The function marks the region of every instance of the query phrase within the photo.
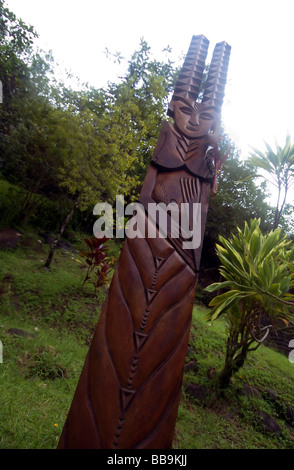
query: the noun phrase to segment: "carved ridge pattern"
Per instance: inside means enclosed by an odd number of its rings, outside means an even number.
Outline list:
[[[128,380],[128,390],[131,393],[130,400],[135,393],[136,392],[131,390],[132,384],[135,374],[137,366],[138,360],[138,353],[140,349],[143,345],[148,336],[142,333],[134,332],[135,340],[135,353],[133,357],[129,375]],[[130,401],[121,399],[121,415],[118,422],[113,445],[114,448],[118,447],[120,434],[123,425],[125,412]],[[150,311],[149,306],[152,300],[148,301],[148,295],[147,298],[147,303],[145,311],[143,316],[141,325],[140,332],[144,331],[148,318]],[[158,266],[155,260],[155,269],[152,282],[152,290],[154,289],[157,280]],[[129,255],[133,258],[132,254],[127,243],[128,251]],[[121,389],[121,394],[127,394],[127,390]],[[126,300],[124,297],[125,304],[127,304]],[[143,341],[138,340],[140,337]],[[160,262],[159,269],[161,265]],[[135,264],[135,260],[133,259]]]
[[[138,347],[134,337],[135,347],[135,352],[133,357],[127,382],[127,389],[120,387],[121,403],[121,411],[116,430],[113,444],[113,448],[117,448],[119,443],[119,438],[122,430],[124,419],[125,413],[129,404],[135,393],[135,391],[131,390],[132,384],[137,366],[138,358]],[[148,306],[145,310],[140,330],[144,330],[148,316],[147,311],[149,315]],[[133,259],[135,266],[136,264],[127,242],[125,244],[127,247],[129,256]],[[126,306],[127,302],[120,287],[120,291],[125,304]],[[140,272],[136,266],[138,274]],[[136,336],[137,332],[134,332],[134,336]]]
[[[133,390],[132,387],[136,374],[139,358],[139,354],[149,337],[154,332],[154,327],[150,330],[148,334],[144,333],[150,312],[150,308],[152,308],[152,304],[160,290],[166,286],[169,282],[178,276],[188,268],[184,265],[163,283],[160,287],[159,291],[155,289],[160,270],[164,265],[167,258],[160,257],[153,254],[153,275],[151,284],[151,288],[144,286],[146,295],[145,302],[145,306],[139,331],[136,331],[133,322],[134,333],[133,331],[134,353],[131,362],[129,373],[127,380],[127,387],[120,386],[120,407],[121,405],[120,415],[117,424],[113,442],[113,448],[118,449],[120,436],[123,429],[126,413],[132,401],[135,397],[137,390]],[[177,342],[170,352],[169,356],[162,361],[141,385],[138,390],[146,385],[153,375],[168,362],[170,356],[174,354],[181,340],[190,324],[190,319],[189,317]],[[175,304],[169,305],[161,313],[155,324],[169,311],[175,308],[191,291],[195,287],[193,282],[182,298],[177,300]],[[140,271],[137,265],[129,245],[129,239],[125,243],[128,254],[131,258],[136,268],[137,275],[140,277],[140,281],[143,282],[140,275]],[[120,285],[120,293],[124,303],[127,307],[130,315],[132,317],[131,311],[122,289]],[[151,249],[146,242],[146,246],[150,251]],[[168,413],[168,403],[166,406]],[[172,249],[172,254],[175,252]]]
[[[186,270],[186,264],[179,269],[179,270],[172,274],[172,276],[161,285],[161,290],[164,287],[171,281],[178,276],[183,272]],[[150,305],[152,301],[154,296],[160,291],[153,291],[154,295],[151,300],[150,303]],[[149,289],[149,292],[153,292]]]
[[[120,434],[121,433],[124,420],[124,417],[128,402],[127,397],[127,392],[130,391],[132,373],[132,369],[136,368],[137,359],[137,355],[135,354],[132,362],[131,369],[131,373],[128,380],[128,388],[127,390],[120,385],[120,414],[116,428],[113,444],[112,448],[116,448],[118,445]],[[123,293],[120,282],[118,282],[120,294],[123,301],[126,306],[131,319],[132,317],[131,313],[126,299]],[[119,264],[118,266],[118,273],[119,271]]]
[[[165,411],[160,418],[157,424],[149,435],[141,442],[133,447],[136,449],[147,449],[149,448],[148,444],[149,442],[158,431],[158,429],[163,422],[164,424],[164,422],[169,411],[169,409],[171,405],[180,394],[181,390],[181,382],[175,389],[175,390],[169,402],[168,403]]]
[[[189,141],[184,137],[186,136],[180,136],[180,138],[178,138],[178,145],[176,145],[176,148],[181,159],[184,161],[187,159],[187,152],[189,144]]]
[[[176,345],[170,352],[169,356],[165,358],[165,360],[160,364],[158,366],[148,378],[145,382],[138,390],[140,392],[140,388],[146,385],[146,383],[150,382],[154,376],[156,376],[162,368],[166,367],[172,357],[177,351],[182,340],[187,332],[189,332],[190,328],[191,319],[189,318],[180,336]],[[166,402],[164,411],[156,424],[150,434],[145,437],[144,440],[148,440],[149,437],[154,433],[156,433],[156,429],[164,419],[164,415],[168,414],[171,406],[174,402],[177,397],[179,397],[181,390],[181,381],[179,381],[176,388],[174,393],[172,393],[170,398],[168,402]],[[139,448],[143,445],[141,442],[136,445],[137,448]]]
[[[158,373],[159,369],[163,367],[169,360],[170,358],[175,352],[178,346],[178,344],[175,345],[175,346],[170,352],[169,356],[168,356],[157,366],[144,383],[138,389],[138,390],[145,385],[145,383],[149,381],[152,377]],[[189,319],[185,325],[181,334],[179,337],[179,341],[181,341],[182,337],[183,337],[187,330],[190,326],[190,319],[191,321],[190,317]]]
[[[195,288],[196,281],[195,280],[195,284],[191,284],[191,285],[183,297],[179,299],[170,307],[169,307],[162,312],[161,318],[171,310],[172,310],[185,300],[185,297],[190,295],[191,291]],[[159,320],[157,320],[154,324],[152,329],[150,332],[150,333],[155,329],[157,324]]]
[[[184,200],[186,201],[190,201],[194,202],[199,201],[200,197],[200,183],[198,179],[192,178],[180,178],[180,182]]]
[[[118,448],[120,434],[122,430],[125,414],[126,411],[137,390],[131,390],[121,389],[123,393],[127,394],[129,391],[129,397],[126,395],[122,401],[122,415],[120,416],[115,435],[114,443],[113,444],[113,448]],[[156,374],[157,374],[160,369],[168,362],[170,358],[175,352],[178,347],[178,342],[171,352],[169,356],[155,369],[151,375],[142,386],[142,387]],[[157,425],[163,420],[165,414],[168,412],[170,403],[174,401],[174,395],[172,395],[171,399],[166,405],[164,414],[161,417]],[[182,338],[190,327],[190,319],[189,319],[182,333],[181,337],[179,337],[179,343]],[[176,392],[180,392],[180,385]],[[140,448],[140,443],[135,447]],[[152,433],[156,431],[156,426]],[[149,436],[146,436],[147,441]]]

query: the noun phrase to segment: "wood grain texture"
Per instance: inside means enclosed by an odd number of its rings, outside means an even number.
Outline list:
[[[195,274],[166,239],[150,239],[136,238],[126,240],[112,281],[107,300],[103,308],[58,448],[93,448],[116,449],[139,448],[167,448],[171,447],[181,388],[183,371],[188,343],[193,302],[195,295],[196,279]]]

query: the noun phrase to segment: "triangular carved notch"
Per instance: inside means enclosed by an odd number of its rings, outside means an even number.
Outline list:
[[[155,262],[155,266],[157,271],[159,270],[165,261],[165,258],[156,257],[154,258]]]
[[[139,352],[140,349],[142,348],[148,337],[148,335],[141,332],[135,332],[134,335],[136,351]]]
[[[157,291],[150,289],[146,289],[146,292],[147,304],[150,304],[153,300],[155,296],[157,293]]]
[[[135,390],[130,390],[123,388],[122,387],[120,391],[121,399],[121,406],[123,410],[126,410],[127,408],[130,404],[136,392]]]

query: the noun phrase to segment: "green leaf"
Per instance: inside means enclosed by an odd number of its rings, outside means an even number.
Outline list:
[[[204,290],[208,292],[212,292],[216,290],[224,289],[225,288],[230,287],[231,283],[230,281],[226,281],[222,282],[214,283],[206,287]]]

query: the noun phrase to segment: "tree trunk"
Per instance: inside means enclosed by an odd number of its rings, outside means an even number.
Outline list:
[[[278,212],[277,217],[275,221],[275,229],[278,228],[279,222],[280,224],[280,219],[284,209],[286,201],[288,189],[287,183],[286,181],[284,192],[284,196],[282,204]]]
[[[218,378],[218,385],[221,390],[228,388],[231,382],[232,377],[244,364],[247,357],[248,349],[249,346],[246,343],[242,348],[239,354],[233,359],[233,354],[228,354],[226,360],[225,365]]]
[[[278,226],[280,216],[279,209],[280,200],[281,192],[281,187],[279,183],[278,194],[278,198],[275,213],[274,224],[273,229],[275,230]]]
[[[218,377],[218,385],[220,390],[222,390],[226,389],[230,386],[232,375],[233,377],[234,370],[231,362],[227,362]]]
[[[75,202],[70,211],[67,215],[64,221],[61,226],[60,230],[56,238],[51,245],[47,260],[46,259],[45,267],[49,268],[53,258],[56,247],[62,236],[66,227],[71,219],[77,206],[77,202],[76,204]]]

